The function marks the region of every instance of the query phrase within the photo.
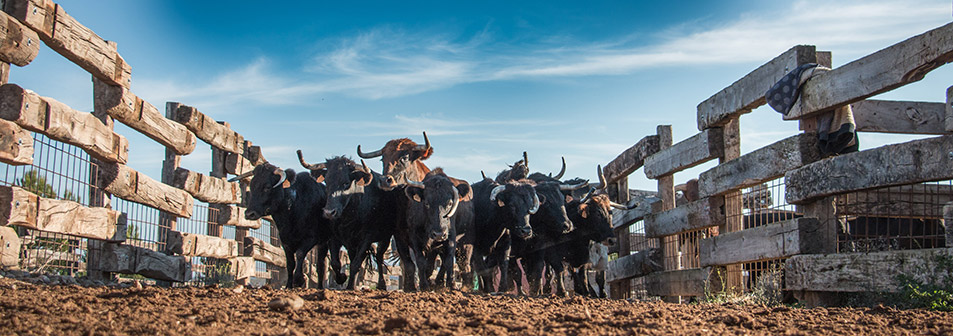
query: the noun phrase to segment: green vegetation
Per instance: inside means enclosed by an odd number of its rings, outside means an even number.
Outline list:
[[[945,255],[937,255],[934,259],[937,268],[931,269],[918,269],[917,274],[926,274],[927,281],[921,280],[913,276],[903,274],[898,276],[899,292],[892,295],[892,303],[900,308],[922,308],[940,311],[953,311],[953,257]]]

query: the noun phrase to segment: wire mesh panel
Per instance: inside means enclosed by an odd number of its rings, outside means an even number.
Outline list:
[[[836,217],[838,221],[838,252],[867,252],[932,248],[945,247],[945,235],[943,219],[943,206],[953,200],[953,186],[949,181],[889,187],[840,195],[836,197]]]

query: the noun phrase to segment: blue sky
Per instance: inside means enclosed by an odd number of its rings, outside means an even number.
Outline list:
[[[532,171],[558,171],[560,155],[567,157],[567,177],[595,178],[595,164],[604,164],[662,124],[672,124],[676,142],[695,134],[695,105],[797,43],[832,51],[835,67],[953,20],[951,4],[948,0],[743,2],[739,1],[642,2],[634,1],[565,2],[327,2],[283,3],[262,6],[261,2],[60,0],[59,4],[72,16],[107,40],[117,41],[120,53],[132,67],[132,91],[161,109],[167,101],[180,101],[230,125],[263,149],[267,158],[278,165],[300,169],[293,152],[300,147],[312,161],[343,154],[356,157],[355,147],[375,148],[398,136],[421,140],[421,131],[427,131],[436,150],[428,165],[445,167],[449,174],[476,182],[482,169],[492,175],[519,158],[523,150],[529,151]],[[83,111],[92,111],[92,86],[89,75],[45,46],[31,66],[11,70],[10,81]],[[762,107],[742,118],[743,153],[797,133],[797,122],[785,122],[773,111]],[[942,102],[953,77],[953,65],[931,72],[924,80],[877,98]],[[121,125],[116,130],[131,140],[131,167],[158,178],[163,154],[161,146]],[[183,166],[203,173],[210,169],[210,152],[203,142],[194,153],[183,158]],[[861,137],[864,148],[906,140],[910,137],[869,134]],[[653,189],[655,184],[638,171],[629,179],[632,188]],[[676,184],[699,174],[708,164],[676,175]],[[378,171],[379,162],[367,162]]]

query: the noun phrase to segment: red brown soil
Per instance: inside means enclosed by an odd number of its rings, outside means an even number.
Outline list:
[[[406,293],[402,292],[245,289],[239,293],[227,288],[119,288],[34,285],[10,279],[0,279],[0,334],[41,335],[121,335],[125,334],[194,335],[418,334],[423,335],[563,334],[570,335],[609,334],[667,334],[682,335],[705,334],[792,334],[815,335],[918,334],[953,334],[953,314],[920,310],[898,310],[890,308],[823,308],[809,309],[709,304],[638,303],[621,300],[570,298],[534,298],[480,295],[455,291],[439,293]],[[289,311],[274,311],[267,308],[270,300],[291,294],[299,295],[305,302],[301,309]]]

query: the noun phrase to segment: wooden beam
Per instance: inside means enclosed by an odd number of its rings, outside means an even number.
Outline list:
[[[103,39],[89,29],[67,14],[63,8],[49,0],[7,0],[5,4],[5,11],[38,34],[40,39],[52,49],[76,64],[96,77],[112,84],[130,88],[131,68],[118,53],[116,47]]]
[[[21,240],[17,234],[16,230],[13,228],[4,226],[0,228],[0,266],[6,269],[19,269],[19,259],[21,244]]]
[[[714,196],[706,198],[677,207],[673,209],[651,214],[645,217],[644,221],[646,236],[650,238],[657,238],[697,229],[722,225],[725,220],[725,216],[723,207],[725,202],[724,197],[718,196]]]
[[[839,215],[890,217],[905,217],[943,219],[943,205],[953,201],[953,186],[934,184],[916,184],[891,187],[864,191],[850,194],[846,197],[837,198],[836,208]]]
[[[654,296],[706,296],[706,288],[711,271],[710,266],[705,268],[687,269],[652,273],[645,276],[645,288],[649,295]]]
[[[703,198],[718,195],[722,195],[730,191],[757,185],[782,176],[787,172],[820,159],[821,155],[817,146],[817,135],[813,133],[802,133],[774,143],[714,167],[700,174],[699,179],[699,196]]]
[[[12,165],[28,165],[33,163],[34,143],[32,133],[23,129],[14,123],[4,120],[0,120],[0,162],[6,163]]]
[[[786,120],[802,119],[820,112],[827,111],[921,80],[927,73],[953,60],[953,22],[903,41],[808,80],[802,85],[800,98],[788,114],[782,117]]]
[[[255,259],[251,257],[237,257],[229,259],[231,270],[234,275],[236,280],[247,279],[256,275]]]
[[[240,256],[238,242],[228,239],[212,236],[174,231],[170,231],[167,247],[167,251],[179,255],[203,257],[208,257],[224,259]]]
[[[723,142],[723,133],[721,128],[709,128],[672,146],[650,156],[645,159],[644,172],[649,179],[656,179],[661,176],[668,175],[693,167],[708,161],[722,156],[724,151]]]
[[[193,197],[184,191],[154,180],[146,175],[140,173],[125,165],[104,163],[99,166],[98,186],[105,191],[122,199],[142,204],[186,218],[191,217],[194,201]]]
[[[0,61],[7,63],[12,63],[19,66],[25,66],[31,62],[37,55],[40,47],[40,39],[36,33],[22,24],[16,19],[5,13],[0,12]]]
[[[42,231],[66,234],[101,240],[116,241],[117,224],[120,219],[120,212],[105,208],[90,208],[76,202],[44,198],[19,187],[11,186],[0,186],[0,225],[14,225]],[[125,240],[124,235],[117,240]]]
[[[154,106],[138,97],[129,90],[120,86],[111,85],[98,79],[94,79],[94,103],[97,111],[103,111],[113,118],[134,129],[166,147],[173,150],[177,155],[187,155],[194,150],[196,142],[196,136],[183,125],[167,118]]]
[[[26,129],[45,134],[52,139],[67,143],[79,147],[95,158],[110,162],[126,163],[128,156],[128,139],[114,132],[91,113],[77,111],[62,103],[47,97],[42,97],[33,92],[22,88],[14,84],[0,85],[0,118],[14,122]]]
[[[225,162],[225,171],[229,174],[235,175],[239,175],[253,170],[255,166],[247,159],[243,155],[232,153],[228,153]],[[250,182],[250,177],[248,179]]]
[[[943,208],[943,216],[945,231],[945,246],[949,247],[953,247],[953,203],[947,203]]]
[[[612,221],[613,229],[617,229],[628,226],[642,219],[647,215],[652,213],[652,203],[659,202],[661,201],[656,198],[647,198],[640,201],[639,205],[635,208],[628,210],[620,210],[616,209],[612,210]]]
[[[880,252],[801,255],[790,257],[785,264],[785,284],[787,290],[825,291],[832,292],[896,292],[901,288],[897,278],[900,275],[911,276],[916,279],[927,283],[949,281],[950,274],[943,265],[953,258],[953,249],[947,248],[904,250]]]
[[[181,167],[176,169],[173,186],[184,190],[197,199],[208,203],[231,204],[240,204],[242,195],[238,182],[229,182],[224,178],[209,176],[190,171]]]
[[[786,199],[789,204],[803,203],[815,198],[825,196],[883,187],[953,179],[953,154],[953,135],[943,136],[890,145],[858,152],[828,158],[789,172],[785,174]]]
[[[226,124],[219,124],[213,119],[200,112],[196,108],[185,105],[179,105],[174,120],[182,124],[191,131],[200,139],[218,149],[229,152],[239,154],[243,154],[244,140],[242,136],[233,130]]]
[[[803,64],[816,62],[815,46],[798,45],[793,47],[767,63],[759,67],[724,89],[720,91],[698,105],[697,110],[697,124],[700,131],[713,127],[721,126],[725,123],[766,103],[764,96],[765,91],[792,70]]]
[[[808,239],[818,228],[818,221],[813,218],[797,218],[783,221],[734,232],[722,233],[717,236],[700,240],[699,249],[699,261],[701,266],[724,265],[780,258],[814,251],[811,245],[812,241]]]
[[[950,86],[946,92],[945,115],[945,131],[953,131],[953,86]]]
[[[262,261],[279,267],[286,267],[286,257],[283,249],[261,240],[250,236],[246,236],[243,241],[244,250],[242,255],[254,258],[256,260]]]
[[[180,282],[187,282],[191,277],[191,263],[188,258],[181,256],[172,256],[156,251],[128,245],[112,243],[103,244],[101,262],[99,269],[106,272],[114,272],[128,274],[139,274],[153,279]]]
[[[251,162],[253,166],[256,166],[267,162],[262,153],[260,146],[247,146],[246,153],[244,153],[245,157]]]
[[[608,268],[606,274],[606,280],[611,282],[623,280],[635,277],[644,276],[654,272],[658,272],[663,270],[662,261],[662,252],[657,248],[652,248],[642,251],[638,251],[633,254],[621,257],[608,263]]]
[[[891,101],[881,100],[862,100],[851,104],[852,111],[858,132],[894,133],[903,134],[950,134],[945,127],[945,104],[936,102]]]
[[[639,168],[643,166],[645,158],[659,151],[659,137],[656,135],[651,135],[642,139],[634,145],[624,151],[614,159],[604,166],[603,171],[608,183],[612,183],[626,177]]]
[[[218,221],[220,225],[225,225],[234,226],[240,228],[244,228],[257,229],[261,227],[261,219],[252,221],[245,219],[245,212],[246,208],[234,205],[223,205],[219,207]]]

